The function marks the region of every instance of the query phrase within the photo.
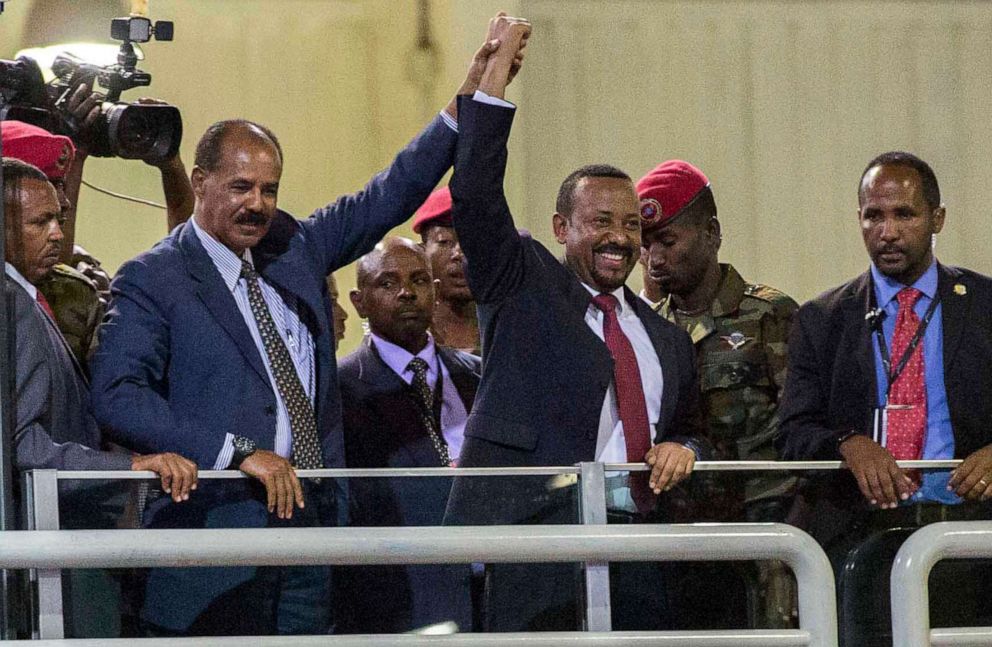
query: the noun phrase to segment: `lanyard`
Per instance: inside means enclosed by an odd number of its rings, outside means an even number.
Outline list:
[[[923,318],[919,323],[907,347],[894,368],[882,330],[881,324],[875,327],[876,338],[881,356],[884,370],[888,381],[885,399],[888,403],[888,396],[894,383],[902,373],[920,342],[934,314],[940,299],[938,294],[931,302]]]

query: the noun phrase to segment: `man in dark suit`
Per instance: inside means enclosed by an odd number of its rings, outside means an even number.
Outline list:
[[[358,315],[368,320],[369,332],[359,349],[342,360],[339,371],[347,468],[404,468],[448,466],[457,463],[465,424],[479,383],[480,360],[475,356],[437,344],[429,331],[435,306],[435,284],[424,248],[407,239],[395,238],[384,241],[358,262],[357,287],[350,295]],[[349,633],[398,633],[451,620],[465,631],[472,627],[469,565],[425,566],[353,568],[335,576],[339,630]],[[422,526],[441,525],[451,483],[449,477],[404,479],[369,478],[352,480],[350,488],[350,524],[356,526]]]
[[[5,294],[12,309],[15,326],[15,465],[19,470],[42,469],[79,470],[153,470],[160,474],[163,488],[178,502],[186,499],[196,483],[196,465],[175,454],[138,455],[100,450],[102,439],[90,409],[88,384],[81,368],[55,323],[46,299],[36,286],[47,278],[57,262],[62,243],[61,210],[55,189],[41,170],[31,165],[5,157],[3,163],[5,220]]]
[[[649,484],[633,479],[630,505],[619,511],[633,516],[653,506],[653,495],[668,489],[688,475],[697,456],[699,426],[695,360],[689,336],[660,317],[623,285],[637,261],[640,244],[640,207],[631,178],[609,166],[582,167],[563,182],[553,220],[556,239],[566,250],[563,264],[545,246],[516,230],[503,191],[506,145],[514,112],[511,104],[493,105],[463,100],[455,172],[451,182],[454,225],[467,262],[469,284],[478,304],[484,365],[479,391],[467,424],[461,462],[465,467],[571,465],[581,461],[647,462],[653,466]],[[454,523],[574,522],[574,487],[553,488],[543,479],[524,478],[458,479],[453,487],[447,522]],[[493,569],[487,609],[490,630],[575,628],[575,605],[569,594],[570,573],[556,568],[554,576],[534,567]],[[492,101],[502,99],[508,63],[499,53],[492,57],[479,89]],[[631,615],[652,615],[654,608],[644,600],[643,606],[624,609]]]
[[[252,479],[218,482],[202,488],[195,507],[152,506],[148,521],[155,527],[252,527],[335,524],[339,513],[337,486],[330,480],[301,484],[293,469],[343,466],[344,456],[332,328],[325,276],[371,249],[384,234],[414,213],[452,163],[456,135],[454,102],[405,147],[387,170],[373,177],[362,192],[340,198],[301,222],[276,208],[284,155],[272,131],[244,120],[222,121],[209,128],[198,144],[192,180],[196,201],[193,218],[149,251],[122,266],[114,282],[112,303],[93,364],[95,410],[98,419],[129,447],[172,449],[212,469],[238,468]],[[321,568],[257,568],[161,569],[150,574],[142,614],[149,634],[323,633],[329,628],[328,574]],[[487,57],[500,43],[491,38],[477,53],[460,93],[474,91]]]
[[[982,508],[958,505],[963,501],[986,501],[992,494],[992,378],[992,279],[969,270],[941,265],[933,256],[933,239],[943,229],[945,214],[934,172],[924,161],[906,152],[885,153],[868,164],[860,182],[858,220],[872,264],[868,272],[800,307],[789,343],[788,375],[783,399],[779,442],[787,459],[843,459],[848,470],[813,479],[805,494],[812,506],[809,528],[839,569],[852,549],[874,533],[888,528],[914,526],[934,520],[975,518],[987,514]],[[943,459],[961,458],[965,461],[952,472],[911,472],[898,468],[896,459]]]

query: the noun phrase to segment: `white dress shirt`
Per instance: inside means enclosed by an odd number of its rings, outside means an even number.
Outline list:
[[[649,425],[649,433],[653,434],[654,427],[659,419],[664,382],[659,358],[652,342],[643,324],[633,309],[625,300],[623,286],[611,293],[618,299],[617,316],[622,330],[629,340],[636,355],[644,393]],[[611,381],[604,400],[600,418],[595,460],[599,462],[618,463],[628,462],[623,425],[619,415],[615,382]],[[590,304],[583,319],[597,337],[604,340],[604,314],[595,304]],[[600,293],[584,283],[584,287],[594,296]],[[654,445],[654,438],[650,437],[648,445]]]

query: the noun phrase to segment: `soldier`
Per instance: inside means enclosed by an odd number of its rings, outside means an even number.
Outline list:
[[[660,164],[637,183],[642,219],[642,251],[650,276],[668,296],[657,308],[661,316],[687,330],[697,350],[702,406],[717,460],[776,460],[773,441],[778,429],[777,407],[785,383],[786,345],[791,319],[798,306],[792,298],[775,288],[746,282],[732,265],[718,262],[721,230],[710,182],[700,170],[685,161],[673,160]],[[731,474],[726,473],[710,478],[693,478],[693,515],[720,521],[783,521],[796,485],[791,476]],[[758,570],[760,600],[751,622],[768,628],[792,626],[791,579],[783,567],[767,563]],[[711,606],[714,615],[725,622],[733,617],[722,604]],[[704,604],[690,606],[701,615]]]
[[[443,345],[476,355],[481,354],[480,333],[475,301],[467,281],[464,266],[464,258],[452,220],[452,198],[447,186],[433,192],[415,214],[413,230],[420,235],[430,261],[438,298],[430,331],[436,340]]]

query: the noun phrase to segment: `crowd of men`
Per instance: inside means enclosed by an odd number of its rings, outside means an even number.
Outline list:
[[[936,262],[932,246],[947,217],[932,168],[910,153],[885,153],[866,165],[857,193],[857,218],[871,262],[867,273],[801,306],[780,290],[747,280],[719,255],[722,239],[714,186],[702,171],[684,160],[664,161],[637,182],[619,168],[600,163],[579,168],[562,181],[551,221],[563,258],[516,227],[502,188],[514,109],[503,93],[521,67],[531,25],[501,14],[494,18],[455,98],[365,187],[298,220],[276,206],[284,153],[274,132],[240,118],[217,122],[200,138],[189,177],[178,157],[161,165],[171,232],[156,246],[121,266],[109,289],[98,261],[73,246],[74,215],[85,150],[66,138],[17,122],[3,122],[6,291],[16,322],[16,468],[154,470],[166,496],[150,497],[142,522],[153,528],[246,528],[571,522],[575,514],[574,484],[552,484],[548,478],[357,479],[346,488],[334,479],[299,479],[296,469],[556,466],[588,461],[646,463],[650,468],[611,481],[610,523],[750,520],[802,523],[824,546],[839,572],[855,549],[876,532],[943,519],[986,518],[987,508],[960,504],[992,498],[992,279]],[[155,569],[140,584],[140,633],[157,636],[402,631],[450,620],[464,630],[575,629],[579,615],[573,565],[466,565],[339,569],[308,567]],[[782,564],[751,566],[619,564],[610,567],[615,629],[790,627],[795,624],[793,580]],[[808,480],[784,473],[688,479],[697,460],[842,459],[848,469]],[[347,295],[369,329],[358,350],[335,362],[346,319],[332,272],[356,260],[357,284]],[[897,459],[965,459],[949,473],[903,470]],[[248,479],[197,481],[197,470],[241,470]],[[382,237],[411,217],[420,241]],[[637,296],[625,284],[640,259],[646,290]],[[83,120],[95,103],[82,92],[72,104]],[[434,189],[453,165],[450,187]]]

